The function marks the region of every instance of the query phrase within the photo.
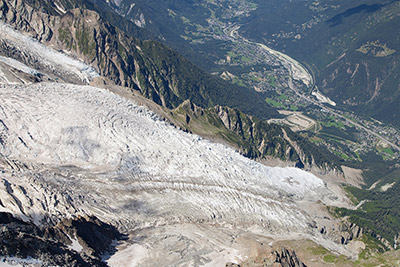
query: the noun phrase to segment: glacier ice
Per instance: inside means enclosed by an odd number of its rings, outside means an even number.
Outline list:
[[[0,112],[2,145],[0,151],[5,158],[42,166],[53,166],[47,175],[36,175],[42,181],[60,191],[70,188],[73,202],[75,193],[80,192],[97,203],[96,207],[87,206],[87,211],[114,221],[116,215],[106,211],[117,210],[119,219],[140,222],[140,212],[145,213],[147,219],[142,222],[147,224],[153,216],[154,223],[161,217],[186,219],[191,221],[210,220],[233,223],[257,223],[281,229],[308,229],[309,217],[296,205],[296,201],[329,201],[335,197],[322,180],[311,174],[296,168],[269,167],[246,158],[222,144],[216,144],[176,129],[147,109],[106,90],[93,87],[54,83],[43,83],[31,85],[0,85]],[[72,166],[78,170],[67,176],[61,176],[58,167],[71,170]],[[61,182],[69,186],[59,189]]]
[[[113,224],[128,233],[134,232],[137,236],[130,240],[131,244],[109,259],[108,263],[116,265],[145,262],[164,260],[166,264],[212,264],[241,258],[242,247],[233,248],[235,238],[248,230],[254,240],[258,234],[272,236],[303,236],[322,242],[333,250],[341,248],[320,238],[314,226],[313,218],[303,207],[320,201],[331,206],[343,202],[342,197],[327,187],[324,181],[310,173],[294,168],[269,167],[244,157],[231,148],[205,140],[197,136],[180,131],[146,108],[104,89],[60,83],[12,84],[6,78],[0,88],[0,211],[10,212],[25,221],[30,220],[37,225],[80,214],[94,215],[103,221]],[[0,57],[0,62],[26,73],[36,75],[42,71],[83,83],[87,83],[98,76],[94,69],[79,61],[43,45],[0,22],[0,40],[18,53],[34,60],[35,66],[5,57]],[[170,248],[178,244],[182,246],[180,252]],[[157,247],[154,253],[150,247]],[[199,262],[193,263],[194,257]]]
[[[10,26],[1,21],[0,22],[0,39],[7,52],[12,54],[13,57],[17,57],[22,62],[34,64],[33,68],[38,70],[52,73],[59,77],[72,81],[83,83],[88,83],[95,78],[99,76],[94,68],[84,63],[65,54],[55,50],[42,44],[36,40],[15,30]],[[6,59],[3,57],[0,61],[5,61],[18,69],[22,68],[25,71],[36,71],[26,67],[21,63],[18,64],[15,60],[10,59]]]

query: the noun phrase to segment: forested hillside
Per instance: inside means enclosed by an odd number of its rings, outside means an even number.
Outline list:
[[[400,99],[400,68],[398,63],[400,59],[400,2],[396,0],[378,1],[373,0],[361,1],[327,1],[310,2],[300,1],[276,3],[271,5],[272,0],[267,3],[256,1],[259,7],[244,23],[242,30],[244,34],[254,39],[262,41],[299,59],[310,67],[315,74],[316,82],[320,90],[334,100],[342,108],[373,116],[380,120],[400,126],[400,111],[398,103]],[[273,14],[276,8],[282,9],[278,16]]]
[[[147,97],[159,104],[169,108],[176,107],[185,100],[189,99],[198,105],[204,107],[210,107],[217,104],[231,106],[261,118],[268,118],[277,114],[257,93],[252,90],[229,83],[219,78],[214,77],[193,64],[177,53],[158,42],[147,40],[141,40],[132,36],[132,31],[125,32],[114,25],[115,20],[115,13],[109,21],[93,9],[67,9],[82,6],[81,1],[69,1],[65,6],[65,13],[59,10],[54,4],[33,2],[34,7],[44,12],[38,13],[23,2],[15,5],[3,0],[3,4],[1,10],[6,21],[21,29],[25,30],[40,40],[55,44],[61,49],[72,52],[78,57],[82,58],[96,68],[100,74],[109,78],[117,84],[139,90]],[[36,16],[41,17],[41,26],[31,21]],[[124,18],[120,18],[119,23],[115,23],[119,25]],[[43,5],[40,9],[36,5]]]

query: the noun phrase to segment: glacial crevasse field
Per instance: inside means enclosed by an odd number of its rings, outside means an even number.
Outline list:
[[[314,215],[309,212],[309,207],[321,203],[328,205],[341,205],[347,201],[343,196],[315,175],[296,168],[269,167],[246,158],[231,148],[205,140],[200,137],[179,130],[148,109],[107,90],[88,86],[51,82],[32,83],[25,79],[15,79],[15,73],[31,76],[38,75],[44,71],[63,76],[70,81],[77,77],[84,83],[97,77],[93,69],[68,56],[41,45],[32,39],[24,36],[1,24],[0,39],[22,55],[30,55],[41,69],[36,69],[12,58],[0,57],[1,67],[12,71],[3,75],[0,86],[0,196],[2,200],[0,210],[9,212],[26,221],[32,220],[36,225],[78,215],[94,215],[105,222],[113,224],[128,235],[128,240],[118,245],[115,255],[105,255],[104,260],[113,266],[152,265],[162,260],[166,265],[204,264],[215,265],[246,258],[246,241],[235,242],[239,236],[258,236],[274,238],[305,238],[310,239],[332,250],[351,256],[350,251],[321,235],[316,227]]]

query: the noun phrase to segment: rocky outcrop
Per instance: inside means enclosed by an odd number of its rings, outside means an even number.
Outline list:
[[[11,25],[18,30],[27,33],[42,42],[82,60],[96,69],[99,74],[108,78],[116,84],[131,88],[139,91],[146,97],[167,108],[175,108],[184,101],[188,99],[203,107],[208,107],[217,104],[239,107],[246,112],[250,110],[258,115],[273,114],[278,114],[251,89],[247,89],[236,86],[211,75],[200,69],[177,53],[158,42],[137,39],[115,26],[116,19],[110,20],[96,11],[95,5],[90,1],[83,2],[74,0],[60,1],[13,0],[0,0],[0,19]],[[124,22],[123,17],[118,18]],[[127,24],[132,23],[126,20]]]
[[[235,134],[238,135],[243,142],[241,149],[244,155],[253,158],[264,158],[268,156],[276,157],[288,161],[298,161],[298,154],[293,147],[284,137],[282,127],[256,119],[243,113],[238,110],[227,107],[216,106],[214,110],[218,117],[223,123],[226,128]]]
[[[257,264],[258,263],[250,263],[252,264],[244,263],[238,264],[232,263],[228,263],[227,262],[226,267],[244,267],[249,266],[272,267],[306,267],[306,265],[299,259],[294,250],[289,250],[283,247],[282,246],[281,251],[273,251],[268,257],[264,257],[264,258],[261,263]]]
[[[121,238],[121,234],[112,226],[101,221],[94,216],[90,217],[85,217],[79,216],[74,219],[65,219],[55,226],[56,229],[60,229],[62,232],[66,233],[71,237],[75,237],[82,246],[86,254],[91,256],[98,257],[109,249],[113,241]]]
[[[277,157],[286,161],[296,161],[298,157],[296,152],[293,148],[283,137],[282,127],[259,120],[236,109],[227,107],[223,107],[218,105],[212,108],[205,109],[198,106],[191,101],[187,100],[176,109],[173,110],[173,119],[178,120],[178,125],[183,129],[200,135],[211,136],[215,138],[220,138],[239,149],[241,153],[250,158],[256,158],[260,159],[268,157]]]
[[[279,263],[282,267],[306,267],[306,266],[297,256],[294,250],[290,251],[285,248],[282,248],[280,253],[276,251],[275,253],[276,257],[275,262]]]
[[[239,149],[241,153],[250,158],[259,159],[266,159],[270,157],[278,158],[284,161],[292,162],[293,166],[300,168],[309,169],[313,167],[318,167],[324,170],[333,169],[340,169],[340,166],[331,161],[329,157],[330,153],[315,145],[294,133],[289,129],[257,119],[242,112],[240,110],[228,107],[223,107],[218,105],[212,108],[205,109],[198,106],[188,99],[177,108],[172,111],[172,122],[185,130],[201,135],[220,139]],[[319,152],[317,161],[313,153]]]
[[[9,1],[5,0],[0,0],[0,19],[9,24],[15,27],[19,30],[27,33],[40,41],[50,41],[53,36],[53,31],[50,25],[54,24],[54,17],[50,15],[36,10],[31,6],[26,4],[26,2],[22,0]]]
[[[399,247],[400,239],[399,235],[398,235],[394,237],[394,247],[393,245],[394,249],[397,249]]]
[[[256,92],[248,92],[224,81],[208,75],[176,53],[159,43],[152,41],[143,41],[127,35],[101,16],[98,12],[79,6],[74,0],[58,1],[14,0],[0,0],[0,18],[14,27],[55,48],[73,55],[95,68],[99,74],[108,78],[114,83],[140,91],[143,95],[158,104],[171,109],[189,100],[190,104],[208,111],[200,111],[200,114],[189,108],[184,116],[184,129],[200,134],[191,125],[194,118],[204,117],[197,120],[198,124],[205,123],[200,128],[206,130],[211,125],[222,139],[235,146],[247,157],[260,159],[277,158],[289,162],[294,166],[310,170],[314,165],[324,170],[341,169],[337,159],[328,151],[309,142],[304,138],[280,126],[265,122],[231,107],[239,107],[242,111],[263,110],[271,114],[268,107],[264,107],[265,101],[257,104],[253,101],[260,98],[251,94]],[[29,65],[35,60],[21,55],[19,59]],[[0,45],[0,53],[10,55],[10,49]],[[80,83],[78,80],[69,79],[68,82]]]
[[[57,226],[39,227],[29,222],[25,222],[15,218],[12,214],[4,212],[0,212],[0,255],[6,258],[33,259],[46,266],[107,266],[101,260],[100,255],[106,252],[109,248],[112,241],[121,238],[121,234],[111,226],[100,221],[94,217],[79,217],[75,219],[62,220]],[[72,245],[76,238],[82,251],[76,250],[78,249]]]
[[[355,239],[357,239],[361,237],[363,233],[363,229],[356,225],[356,224],[351,223],[349,224],[343,224],[339,226],[339,231],[341,232],[341,236],[340,243],[343,244],[347,244],[351,241]]]

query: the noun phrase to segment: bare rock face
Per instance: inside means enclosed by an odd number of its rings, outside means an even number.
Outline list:
[[[254,264],[251,266],[274,267],[306,267],[306,266],[297,256],[294,250],[291,251],[283,247],[282,247],[280,252],[276,251],[272,252],[269,256],[266,256],[261,264],[255,265]],[[244,264],[228,263],[227,262],[226,267],[241,267],[250,266],[246,263]]]
[[[196,73],[195,68],[177,54],[160,44],[141,40],[128,36],[112,25],[98,13],[92,10],[75,8],[73,4],[67,5],[61,1],[56,1],[58,5],[51,4],[43,5],[47,8],[38,8],[41,4],[31,4],[36,2],[0,0],[0,19],[9,24],[14,28],[31,36],[43,43],[80,59],[95,69],[97,73],[106,77],[116,84],[128,87],[139,91],[146,97],[158,104],[170,108],[176,108],[186,100],[191,99],[191,105],[196,104],[200,107],[205,108],[215,104],[233,106],[228,103],[222,103],[219,98],[213,99],[214,92],[210,96],[208,86],[203,84],[203,80],[209,79],[200,72]],[[244,155],[251,158],[265,158],[272,157],[291,162],[297,162],[296,167],[308,169],[315,166],[324,170],[341,169],[338,165],[328,166],[331,159],[326,157],[327,152],[311,144],[276,125],[271,125],[240,112],[238,110],[220,106],[215,106],[214,110],[208,110],[206,116],[217,121],[219,127],[229,132],[229,137],[224,137],[226,141],[236,144]],[[53,80],[85,85],[85,80],[81,80],[74,76],[70,76],[50,70],[45,66],[38,64],[35,59],[9,45],[0,43],[0,53],[12,58],[16,58],[28,65],[36,62],[33,67],[53,77]],[[189,114],[185,118],[186,124],[190,123],[193,117]],[[193,74],[183,76],[189,68]],[[197,113],[197,109],[192,109],[189,113]],[[222,85],[221,90],[226,91],[226,86]],[[189,93],[186,88],[194,88]],[[219,90],[218,88],[212,88],[212,91]]]
[[[282,248],[281,253],[277,252],[278,251],[275,252],[276,258],[276,262],[281,264],[282,267],[306,267],[306,266],[297,256],[294,250],[290,251],[285,248]]]
[[[111,244],[113,240],[120,239],[121,235],[114,227],[101,221],[94,216],[86,217],[79,216],[74,219],[65,219],[54,227],[69,235],[67,236],[75,236],[78,241],[82,246],[85,253],[91,256],[98,257],[102,254],[107,251]]]
[[[0,0],[0,19],[9,24],[13,25],[20,30],[28,33],[34,37],[39,40],[48,41],[52,38],[53,34],[52,28],[48,26],[53,23],[54,23],[51,16],[44,13],[38,12],[32,7],[26,4],[25,1],[20,0],[14,1],[10,1]]]
[[[339,224],[332,224],[334,225],[328,227],[324,226],[319,229],[320,233],[324,235],[330,236],[336,243],[344,245],[348,245],[351,241],[355,240],[360,239],[363,234],[364,230],[355,224],[353,223],[341,223]]]
[[[41,228],[29,222],[25,222],[14,217],[11,213],[0,212],[0,254],[6,257],[13,257],[23,259],[34,259],[43,265],[70,266],[107,266],[101,260],[100,255],[106,252],[113,240],[121,237],[120,233],[111,226],[102,222],[95,217],[79,217],[75,219],[64,220],[56,226],[45,227]],[[79,244],[74,246],[73,244],[75,240],[70,239],[77,239]],[[77,246],[84,248],[80,251],[77,250]]]

